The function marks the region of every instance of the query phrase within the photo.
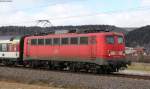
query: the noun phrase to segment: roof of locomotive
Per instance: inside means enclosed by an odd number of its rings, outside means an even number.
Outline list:
[[[71,33],[59,34],[55,34],[41,35],[35,35],[31,36],[33,35],[27,37],[27,38],[34,37],[44,37],[42,36],[47,37],[52,37],[65,36],[86,36],[99,35],[113,35],[111,34],[116,35],[124,36],[123,35],[123,33],[117,32],[101,32],[97,33],[80,33],[82,34],[75,33]]]

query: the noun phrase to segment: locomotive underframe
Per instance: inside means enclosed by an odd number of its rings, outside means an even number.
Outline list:
[[[38,58],[32,58],[24,59],[25,64],[27,64],[28,66],[28,64],[33,67],[36,67],[44,65],[44,66],[46,65],[55,69],[70,69],[72,70],[72,66],[74,66],[73,70],[74,69],[76,69],[76,71],[84,70],[101,72],[116,72],[120,70],[118,69],[126,68],[128,64],[129,66],[130,62],[123,58],[124,59],[120,59],[114,60],[116,59],[110,60],[106,59],[108,60],[106,60],[98,58],[94,59],[87,59],[71,58],[73,59],[67,58],[69,59],[63,58],[58,58],[54,57],[56,58],[47,58],[48,59],[46,60],[41,60]],[[46,58],[40,58],[42,59],[46,59]],[[75,68],[76,67],[78,68]]]
[[[27,59],[22,60],[18,59],[0,59],[0,62],[5,65],[10,66],[14,66],[21,65],[30,67],[35,68],[42,67],[46,67],[50,69],[58,70],[62,70],[79,71],[93,72],[98,73],[104,73],[117,72],[120,70],[118,69],[126,68],[129,63],[130,65],[130,62],[125,59],[110,60],[106,60],[98,58],[90,60],[84,59],[83,58],[81,62],[81,59],[74,58],[74,59],[69,60],[69,57],[68,59],[60,58],[62,59],[58,58],[53,58],[45,60],[42,60],[38,58],[29,58]]]

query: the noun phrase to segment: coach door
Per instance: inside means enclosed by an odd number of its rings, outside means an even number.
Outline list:
[[[89,41],[91,48],[91,58],[96,58],[96,36],[92,36],[90,39],[90,43]]]

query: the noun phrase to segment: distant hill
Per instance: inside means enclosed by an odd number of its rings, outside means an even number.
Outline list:
[[[127,31],[132,31],[138,28],[139,27],[121,27]]]
[[[82,25],[80,26],[62,26],[48,27],[44,28],[38,27],[24,27],[12,26],[0,27],[0,35],[25,35],[29,34],[27,35],[38,33],[48,33],[55,30],[86,30],[84,29],[91,30],[107,30],[105,29],[110,30],[112,30],[116,32],[120,32],[127,33],[127,31],[125,29],[114,26],[106,25]]]
[[[140,46],[144,46],[146,48],[150,48],[150,25],[146,26],[143,27],[139,28],[138,28],[134,30],[129,32],[126,36],[127,40],[127,46],[133,46],[131,47]]]

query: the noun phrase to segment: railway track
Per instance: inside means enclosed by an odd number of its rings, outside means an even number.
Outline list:
[[[19,66],[13,66],[9,67],[9,66],[0,65],[0,67],[13,68],[17,68],[21,69],[30,70],[45,71],[50,71],[58,73],[70,73],[84,75],[89,75],[98,76],[111,77],[126,78],[135,79],[150,80],[150,75],[140,75],[136,74],[138,75],[132,74],[127,74],[121,73],[117,73],[103,74],[98,74],[87,72],[82,71],[78,72],[74,72],[66,70],[60,70],[62,71],[58,70],[50,70],[46,68],[38,68],[34,69],[29,67]]]

